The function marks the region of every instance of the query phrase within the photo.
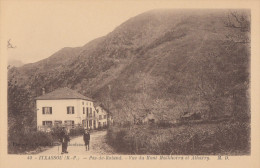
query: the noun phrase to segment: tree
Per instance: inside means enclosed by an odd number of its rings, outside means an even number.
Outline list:
[[[224,23],[228,29],[231,29],[230,33],[226,35],[226,36],[229,41],[229,49],[227,52],[231,55],[233,55],[235,59],[232,60],[233,64],[231,73],[232,79],[229,92],[233,100],[233,116],[237,118],[243,119],[244,117],[248,118],[249,106],[249,90],[248,92],[249,87],[250,67],[250,48],[251,24],[250,11],[230,11],[225,22]],[[240,50],[236,55],[233,51],[237,49],[238,47]]]
[[[229,29],[228,34],[226,34],[226,39],[223,39],[224,43],[218,44],[216,52],[212,52],[206,53],[199,58],[201,59],[197,59],[195,65],[200,66],[195,73],[197,77],[193,80],[197,82],[198,94],[201,95],[204,100],[209,107],[208,116],[211,120],[212,117],[220,115],[220,112],[224,110],[224,104],[228,99],[232,99],[232,116],[238,118],[247,115],[249,107],[248,102],[249,75],[250,41],[250,15],[245,11],[231,11],[227,16],[224,26]]]

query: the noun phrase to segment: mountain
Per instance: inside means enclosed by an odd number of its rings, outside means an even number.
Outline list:
[[[106,108],[110,109],[118,122],[128,121],[132,122],[134,118],[141,116],[149,111],[154,113],[161,119],[175,119],[185,112],[203,112],[210,117],[225,114],[232,114],[236,111],[248,112],[248,106],[249,64],[250,52],[248,43],[240,43],[229,38],[238,35],[246,36],[248,33],[225,22],[229,16],[227,10],[184,10],[163,9],[149,11],[129,19],[106,36],[96,39],[81,47],[73,48],[63,48],[48,58],[35,63],[25,65],[21,67],[10,69],[8,73],[8,111],[10,116],[25,114],[35,119],[34,98],[41,95],[42,88],[49,92],[61,87],[69,87],[104,104]],[[242,17],[249,15],[248,11],[237,11]],[[236,19],[230,20],[236,24]]]
[[[8,66],[13,67],[20,67],[24,65],[24,63],[22,61],[18,60],[8,60]]]

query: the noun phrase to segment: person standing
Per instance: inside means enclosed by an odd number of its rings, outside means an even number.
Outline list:
[[[65,127],[63,127],[60,135],[60,140],[62,144],[62,150],[61,154],[68,153],[67,149],[68,145],[69,140],[70,142],[70,136],[69,138],[68,132]]]
[[[86,150],[89,150],[90,136],[90,134],[88,130],[86,128],[85,131],[83,135],[83,139],[85,143]]]

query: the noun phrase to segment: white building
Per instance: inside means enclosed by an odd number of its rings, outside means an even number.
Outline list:
[[[101,106],[97,106],[96,109],[96,110],[98,117],[98,127],[101,128],[108,126],[107,125],[107,113]]]
[[[37,126],[38,130],[46,129],[46,127],[51,127],[57,125],[64,125],[70,127],[79,126],[83,126],[84,128],[88,128],[93,129],[97,128],[97,119],[95,109],[93,105],[93,101],[92,99],[82,95],[75,91],[65,87],[66,88],[61,88],[49,93],[43,95],[36,98],[37,118]]]
[[[108,111],[108,110],[105,109],[102,104],[98,104],[100,105],[96,105],[95,110],[96,110],[96,114],[98,117],[98,128],[103,128],[107,126],[109,125],[107,124],[112,124],[113,120],[112,121],[112,117]]]

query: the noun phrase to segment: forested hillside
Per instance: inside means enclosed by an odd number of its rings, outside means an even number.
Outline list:
[[[121,123],[130,122],[148,112],[152,112],[161,120],[171,121],[177,119],[184,113],[200,112],[205,119],[210,119],[225,115],[230,115],[239,119],[248,119],[250,115],[249,103],[250,55],[250,13],[246,11],[231,12],[226,10],[152,10],[129,19],[106,36],[96,39],[81,47],[75,48],[63,48],[48,58],[35,63],[27,64],[18,68],[14,67],[8,70],[8,103],[9,127],[15,127],[29,129],[36,128],[36,114],[34,98],[41,95],[41,89],[45,87],[46,93],[61,87],[68,87],[76,90],[85,95],[103,103],[113,114],[115,122]]]

